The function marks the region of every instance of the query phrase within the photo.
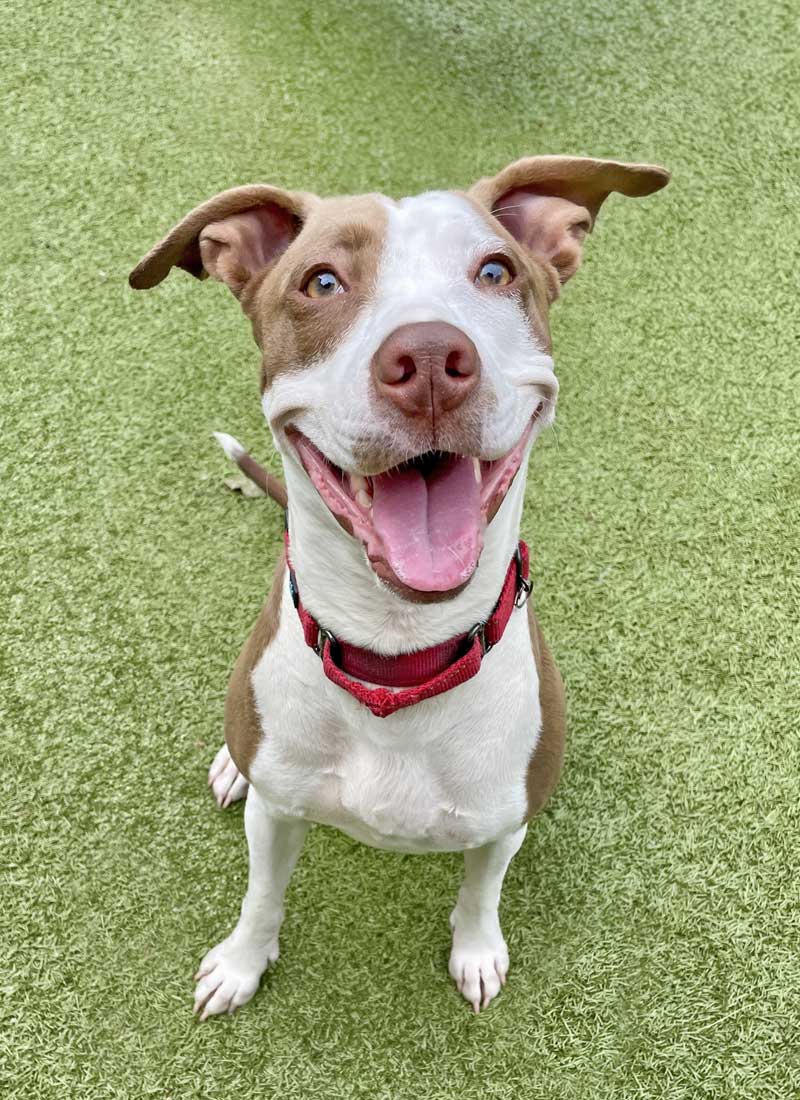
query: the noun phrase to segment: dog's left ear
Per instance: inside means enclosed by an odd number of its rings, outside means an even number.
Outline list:
[[[630,197],[643,197],[663,188],[670,180],[670,173],[662,167],[566,156],[542,156],[521,159],[508,166],[495,176],[482,179],[473,185],[467,194],[489,209],[515,239],[552,265],[561,284],[577,271],[581,263],[583,240],[593,227],[599,209],[610,193],[615,191]]]

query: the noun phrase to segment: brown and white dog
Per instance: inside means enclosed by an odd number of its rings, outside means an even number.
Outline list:
[[[553,419],[557,393],[548,323],[549,305],[580,264],[583,241],[610,192],[643,197],[665,186],[670,175],[660,167],[546,155],[519,160],[464,192],[432,192],[395,201],[378,194],[326,199],[261,184],[229,189],[190,212],[138,265],[129,279],[136,289],[156,286],[174,266],[225,282],[240,301],[262,353],[262,406],[286,472],[289,569],[282,554],[266,604],[235,666],[226,705],[225,739],[208,778],[221,805],[247,794],[245,826],[249,849],[249,884],[235,930],[204,957],[197,974],[195,1009],[203,1017],[234,1010],[252,997],[268,964],[277,959],[284,893],[311,821],[333,825],[367,844],[403,852],[464,851],[465,874],[452,915],[451,976],[476,1013],[496,996],[507,977],[508,954],[497,914],[505,870],[561,774],[565,732],[563,686],[532,609],[518,565],[510,601],[506,597],[518,542],[527,460],[533,441]],[[219,437],[231,456],[252,473],[252,461],[231,437]],[[502,618],[493,653],[480,625]],[[348,678],[341,672],[343,646],[358,657]],[[386,677],[357,671],[385,667]]]

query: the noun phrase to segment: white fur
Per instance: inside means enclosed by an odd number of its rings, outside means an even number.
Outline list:
[[[227,744],[223,744],[216,755],[209,770],[208,783],[219,807],[223,808],[246,796],[248,784],[246,779],[242,776],[231,757]]]
[[[216,431],[212,433],[229,459],[234,462],[245,453],[245,449],[241,443],[234,437],[226,433]]]
[[[458,987],[476,1011],[490,1002],[504,981],[509,959],[496,912],[504,873],[525,834],[526,772],[541,729],[538,683],[525,610],[514,610],[503,638],[471,680],[446,693],[380,719],[325,677],[319,657],[306,645],[286,581],[278,631],[253,671],[251,682],[264,734],[251,768],[245,823],[251,855],[250,883],[237,929],[203,961],[196,1005],[203,1016],[231,1010],[249,998],[277,947],[283,892],[309,821],[331,825],[372,846],[405,852],[465,850],[465,879],[451,918],[454,939],[449,969]],[[343,532],[311,484],[283,431],[290,422],[297,426],[339,467],[354,471],[356,442],[388,430],[368,398],[369,362],[382,340],[400,324],[440,319],[461,327],[474,342],[482,362],[482,382],[493,398],[482,434],[482,459],[501,457],[518,441],[540,400],[548,403],[534,435],[551,420],[557,385],[550,360],[537,344],[519,306],[509,296],[481,294],[468,277],[473,264],[502,245],[467,201],[452,194],[433,193],[387,205],[388,230],[375,293],[338,349],[308,370],[281,375],[264,398],[264,410],[283,456],[288,491],[291,554],[304,604],[322,624],[344,640],[388,654],[432,645],[463,632],[488,615],[497,598],[518,537],[525,482],[524,463],[488,530],[479,566],[466,589],[448,602],[410,603],[377,581],[360,544]],[[216,762],[217,796],[226,799],[235,781],[224,756]],[[408,456],[397,439],[398,462]]]
[[[448,970],[459,990],[477,1012],[491,1001],[505,983],[509,964],[508,952],[499,923],[498,908],[503,881],[509,863],[520,847],[527,831],[527,825],[485,847],[465,853],[465,874],[456,905],[450,917],[453,940]]]
[[[308,826],[305,822],[278,820],[266,813],[260,803],[258,792],[250,790],[245,809],[245,824],[250,856],[250,877],[239,920],[232,934],[206,954],[195,976],[196,982],[194,1009],[204,1019],[211,1015],[232,1011],[249,1000],[257,989],[263,971],[279,957],[278,935],[283,916],[283,895],[302,846]]]

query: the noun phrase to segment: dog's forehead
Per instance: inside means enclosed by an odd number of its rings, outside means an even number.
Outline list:
[[[353,251],[371,250],[381,252],[383,261],[393,266],[411,263],[423,256],[441,265],[460,267],[476,253],[503,244],[488,212],[483,212],[465,195],[448,191],[431,191],[397,200],[378,194],[368,194],[351,197],[327,199],[320,202],[307,222],[303,236],[306,242],[333,245]]]
[[[462,261],[465,255],[471,256],[475,251],[499,243],[499,238],[490,225],[488,217],[477,209],[465,195],[446,191],[432,191],[396,201],[384,200],[388,210],[388,244],[391,251],[404,255],[424,254],[446,260]]]

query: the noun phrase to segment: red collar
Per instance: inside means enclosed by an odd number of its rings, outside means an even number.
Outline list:
[[[521,540],[509,565],[502,590],[492,613],[485,622],[479,622],[469,631],[429,648],[387,657],[338,639],[316,621],[302,605],[290,560],[288,531],[285,535],[286,554],[292,598],[301,622],[306,643],[321,657],[325,675],[364,705],[377,717],[385,717],[398,710],[443,693],[475,676],[479,670],[484,656],[500,641],[515,607],[522,607],[530,594],[528,546]],[[359,680],[382,686],[367,687]]]

